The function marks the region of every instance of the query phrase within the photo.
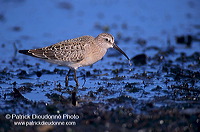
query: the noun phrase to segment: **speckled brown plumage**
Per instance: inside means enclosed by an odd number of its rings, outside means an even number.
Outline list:
[[[62,41],[53,45],[41,48],[36,49],[24,50],[19,50],[19,54],[20,53],[32,56],[43,59],[49,62],[69,67],[75,71],[78,67],[90,65],[96,62],[102,58],[105,54],[106,53],[108,48],[114,48],[118,50],[120,52],[129,60],[128,56],[114,43],[114,38],[111,34],[105,33],[101,33],[103,34],[100,34],[95,38],[91,36],[84,36],[72,39]],[[74,80],[75,78],[76,80],[76,75],[74,75]],[[68,75],[66,80],[68,81]],[[77,83],[78,83],[77,79],[76,82]]]
[[[81,37],[62,41],[53,45],[37,49],[25,50],[19,50],[19,52],[25,54],[35,57],[52,61],[54,60],[58,62],[58,61],[74,63],[81,62],[79,61],[83,60],[87,53],[86,54],[86,50],[87,46],[89,49],[91,45],[94,45],[94,37],[88,36],[83,36]]]

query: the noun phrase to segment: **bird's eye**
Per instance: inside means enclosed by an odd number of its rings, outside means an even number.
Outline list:
[[[107,38],[104,39],[108,42],[109,42],[111,41]]]

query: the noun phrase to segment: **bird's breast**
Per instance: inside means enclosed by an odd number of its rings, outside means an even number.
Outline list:
[[[105,55],[107,50],[105,49],[100,49],[99,47],[99,49],[91,51],[92,52],[87,52],[90,53],[86,55],[84,59],[80,62],[82,66],[86,66],[91,65],[102,59],[104,55]]]

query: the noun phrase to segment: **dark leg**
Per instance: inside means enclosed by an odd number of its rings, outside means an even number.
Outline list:
[[[65,86],[68,87],[69,77],[69,75],[71,71],[71,70],[70,68],[66,76],[65,81]]]
[[[72,92],[72,97],[71,95],[72,99],[72,103],[75,107],[76,105],[76,92],[74,92],[76,91]]]
[[[74,68],[74,80],[76,83],[76,87],[80,86],[79,85],[78,80],[76,74],[76,70]]]
[[[84,74],[83,76],[84,82],[82,86],[83,87],[85,85],[86,81],[86,75]]]

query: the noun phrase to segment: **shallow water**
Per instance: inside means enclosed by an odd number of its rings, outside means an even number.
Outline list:
[[[77,111],[80,114],[85,112],[84,108],[91,112],[81,119],[79,123],[81,125],[90,120],[90,115],[94,116],[95,111],[99,112],[100,117],[106,117],[106,112],[116,114],[116,121],[107,121],[116,128],[118,118],[123,122],[122,118],[118,117],[121,110],[124,112],[124,122],[132,122],[125,113],[135,115],[134,120],[135,124],[125,125],[127,129],[139,130],[143,128],[149,130],[153,130],[149,124],[142,126],[138,125],[140,121],[136,121],[137,116],[144,118],[144,122],[148,122],[149,118],[148,115],[152,115],[153,120],[152,125],[157,124],[156,120],[165,120],[165,116],[169,111],[177,112],[182,111],[185,114],[176,116],[179,121],[183,121],[182,115],[187,114],[192,116],[188,122],[181,126],[177,124],[178,130],[198,130],[200,103],[199,105],[200,81],[200,68],[200,38],[199,34],[200,30],[200,10],[199,12],[200,2],[194,0],[174,1],[172,0],[163,2],[156,0],[149,3],[143,0],[141,2],[128,0],[94,1],[89,0],[83,1],[50,1],[46,0],[40,1],[16,0],[14,1],[0,1],[0,35],[1,45],[0,52],[2,55],[0,58],[0,88],[1,116],[10,113],[22,114],[41,113],[50,113],[55,110],[65,112]],[[73,94],[75,83],[72,76],[70,78],[69,87],[65,87],[65,78],[68,68],[50,64],[42,60],[17,53],[18,49],[29,49],[47,46],[63,40],[78,37],[84,35],[96,36],[103,32],[108,32],[114,35],[117,44],[131,59],[131,67],[124,56],[113,49],[109,49],[107,53],[103,59],[91,66],[79,68],[77,74],[80,85],[77,90],[75,96]],[[143,64],[138,64],[134,63],[134,57],[140,54],[144,54],[147,58],[136,59],[136,62],[140,62]],[[158,119],[154,115],[155,111],[161,111],[160,115]],[[192,42],[188,42],[187,37],[192,36]],[[174,130],[168,124],[164,124],[170,130]],[[185,39],[178,43],[178,38],[187,38]],[[14,92],[15,87],[20,94]],[[173,118],[169,118],[169,122],[173,122]],[[72,105],[75,100],[76,108]],[[88,129],[92,126],[89,122]],[[159,126],[154,129],[159,131]],[[65,107],[72,111],[66,111]],[[73,129],[78,130],[78,126]],[[60,130],[56,126],[55,130]],[[108,130],[102,126],[103,130]],[[196,114],[190,114],[191,111]],[[6,130],[5,126],[1,127]],[[146,63],[142,62],[146,59]],[[192,127],[184,127],[192,125]]]

